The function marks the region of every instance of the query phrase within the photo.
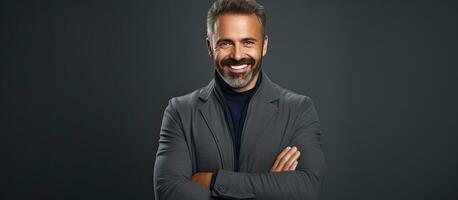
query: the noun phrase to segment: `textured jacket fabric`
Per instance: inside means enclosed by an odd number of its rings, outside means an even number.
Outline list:
[[[238,166],[239,171],[235,171],[234,151],[230,131],[225,117],[221,91],[214,79],[206,86],[189,94],[171,99],[164,112],[153,175],[154,192],[157,200],[171,200],[194,199],[198,200],[215,199],[283,199],[292,200],[297,199],[310,200],[319,198],[325,167],[325,161],[320,142],[321,131],[317,112],[310,98],[284,89],[271,81],[265,73],[263,73],[263,81],[251,99],[248,108],[246,119],[242,133]],[[301,153],[296,171],[280,172],[269,172],[278,154],[287,146],[296,146]],[[194,173],[219,171],[212,191],[189,180]]]

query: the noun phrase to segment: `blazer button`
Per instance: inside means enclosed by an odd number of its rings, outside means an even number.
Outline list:
[[[217,188],[220,192],[225,193],[226,193],[226,187],[223,185],[219,185],[221,186],[217,186],[219,187]]]

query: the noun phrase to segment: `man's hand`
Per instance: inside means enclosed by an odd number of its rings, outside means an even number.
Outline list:
[[[297,150],[297,147],[286,147],[277,157],[275,162],[270,171],[271,172],[291,171],[295,170],[298,164],[297,158],[298,159],[300,155],[300,151]]]
[[[270,171],[271,172],[291,171],[295,170],[298,164],[297,158],[298,159],[300,155],[300,151],[297,150],[297,147],[286,147],[277,157],[275,162]],[[207,188],[210,188],[211,179],[213,174],[212,172],[200,172],[193,174],[189,181],[197,183],[201,185],[202,185]]]
[[[191,178],[190,177],[191,182],[194,182],[202,185],[206,187],[206,188],[210,188],[211,179],[213,174],[212,172],[199,172],[194,174],[193,174]]]

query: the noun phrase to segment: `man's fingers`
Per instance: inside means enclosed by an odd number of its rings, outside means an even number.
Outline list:
[[[283,171],[289,171],[292,166],[296,161],[297,163],[297,160],[300,156],[300,151],[296,151],[293,156],[289,159],[287,163],[286,162],[283,168]]]
[[[282,170],[287,162],[288,162],[290,158],[294,155],[297,150],[297,148],[296,147],[292,147],[280,160],[278,166],[277,164],[277,169]]]
[[[291,166],[289,169],[289,171],[295,171],[298,164],[298,161],[295,161]]]
[[[271,171],[277,169],[277,167],[279,163],[281,158],[292,148],[288,146],[289,147],[287,147],[277,156],[273,166],[272,165]]]

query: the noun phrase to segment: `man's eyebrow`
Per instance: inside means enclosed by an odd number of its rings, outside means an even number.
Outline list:
[[[215,43],[226,42],[232,42],[232,40],[226,38],[222,38],[216,41],[218,42]]]
[[[242,41],[257,41],[257,39],[252,37],[247,37],[249,38],[243,38]]]
[[[233,40],[226,38],[222,38],[216,41],[218,42],[215,43],[226,42],[231,42],[232,44]],[[246,37],[248,38],[244,38],[240,41],[255,41],[256,43],[257,39],[253,37]]]

